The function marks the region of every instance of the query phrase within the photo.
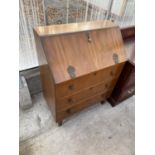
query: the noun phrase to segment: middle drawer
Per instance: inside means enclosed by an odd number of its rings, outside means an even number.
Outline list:
[[[82,100],[84,100],[93,96],[98,93],[104,93],[108,91],[111,91],[113,88],[116,82],[116,79],[113,80],[108,82],[104,82],[97,85],[91,86],[91,87],[80,92],[73,95],[62,98],[57,98],[56,101],[56,105],[57,111],[61,111],[77,104]]]

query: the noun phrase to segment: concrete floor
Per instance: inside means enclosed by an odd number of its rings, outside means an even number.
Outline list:
[[[125,101],[121,104],[113,108],[112,108],[107,101],[104,105],[98,104],[94,105],[71,117],[60,127],[55,123],[51,114],[41,93],[33,97],[33,104],[34,102],[33,108],[26,111],[20,111],[20,155],[134,155],[134,146],[135,148],[134,140],[135,130],[134,132],[135,123],[134,106],[135,108],[134,100],[135,100],[134,96]]]

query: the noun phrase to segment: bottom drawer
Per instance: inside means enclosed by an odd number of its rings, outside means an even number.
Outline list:
[[[61,121],[67,117],[87,107],[95,103],[106,100],[106,98],[108,98],[110,96],[111,92],[110,91],[103,94],[98,94],[94,96],[80,102],[76,105],[72,107],[67,109],[67,110],[59,112],[57,112],[56,116],[56,120],[57,122]]]

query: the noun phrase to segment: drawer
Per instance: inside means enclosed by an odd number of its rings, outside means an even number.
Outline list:
[[[67,82],[56,85],[56,97],[58,98],[62,98],[66,96],[70,96],[74,94],[75,92],[79,92],[84,89],[88,88],[92,85],[93,85],[104,82],[109,81],[113,79],[118,77],[120,74],[123,67],[122,63],[107,68],[103,70],[97,71],[84,76],[73,79]]]
[[[91,97],[92,96],[93,96],[98,93],[104,93],[108,91],[112,90],[116,82],[116,79],[113,80],[108,82],[104,82],[90,87],[91,88],[85,89],[82,91],[78,93],[73,94],[72,96],[68,96],[61,99],[61,98],[56,100],[56,107],[57,111],[61,111],[62,109],[66,109],[77,104],[82,100],[84,100]]]
[[[57,112],[56,117],[57,122],[58,122],[79,111],[95,103],[105,100],[110,96],[111,92],[107,92],[105,93],[101,93],[87,99],[82,101],[78,104],[67,109],[63,111]]]

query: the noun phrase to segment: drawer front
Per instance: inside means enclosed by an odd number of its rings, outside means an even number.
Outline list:
[[[78,93],[74,94],[71,96],[65,97],[61,99],[60,97],[60,99],[58,98],[56,102],[56,105],[57,111],[63,111],[61,110],[66,109],[73,106],[77,104],[82,100],[84,100],[93,96],[96,94],[101,93],[105,93],[113,89],[113,88],[115,84],[117,79],[115,79],[113,80],[108,82],[104,82],[93,86]]]
[[[108,80],[110,81],[111,80],[118,77],[120,74],[123,67],[124,63],[120,63],[122,64],[119,64],[106,68],[103,70],[92,73],[85,76],[80,77],[69,81],[68,82],[56,85],[56,97],[58,98],[62,98],[66,96],[70,96],[74,94],[75,92],[79,92],[83,89],[89,88],[89,87],[98,83],[101,83]]]
[[[94,96],[82,101],[78,104],[74,106],[71,106],[73,107],[67,109],[63,111],[57,112],[56,116],[56,120],[57,122],[62,120],[75,113],[78,112],[83,109],[91,105],[104,100],[110,96],[111,92],[106,92],[108,93],[104,93],[98,94]]]

